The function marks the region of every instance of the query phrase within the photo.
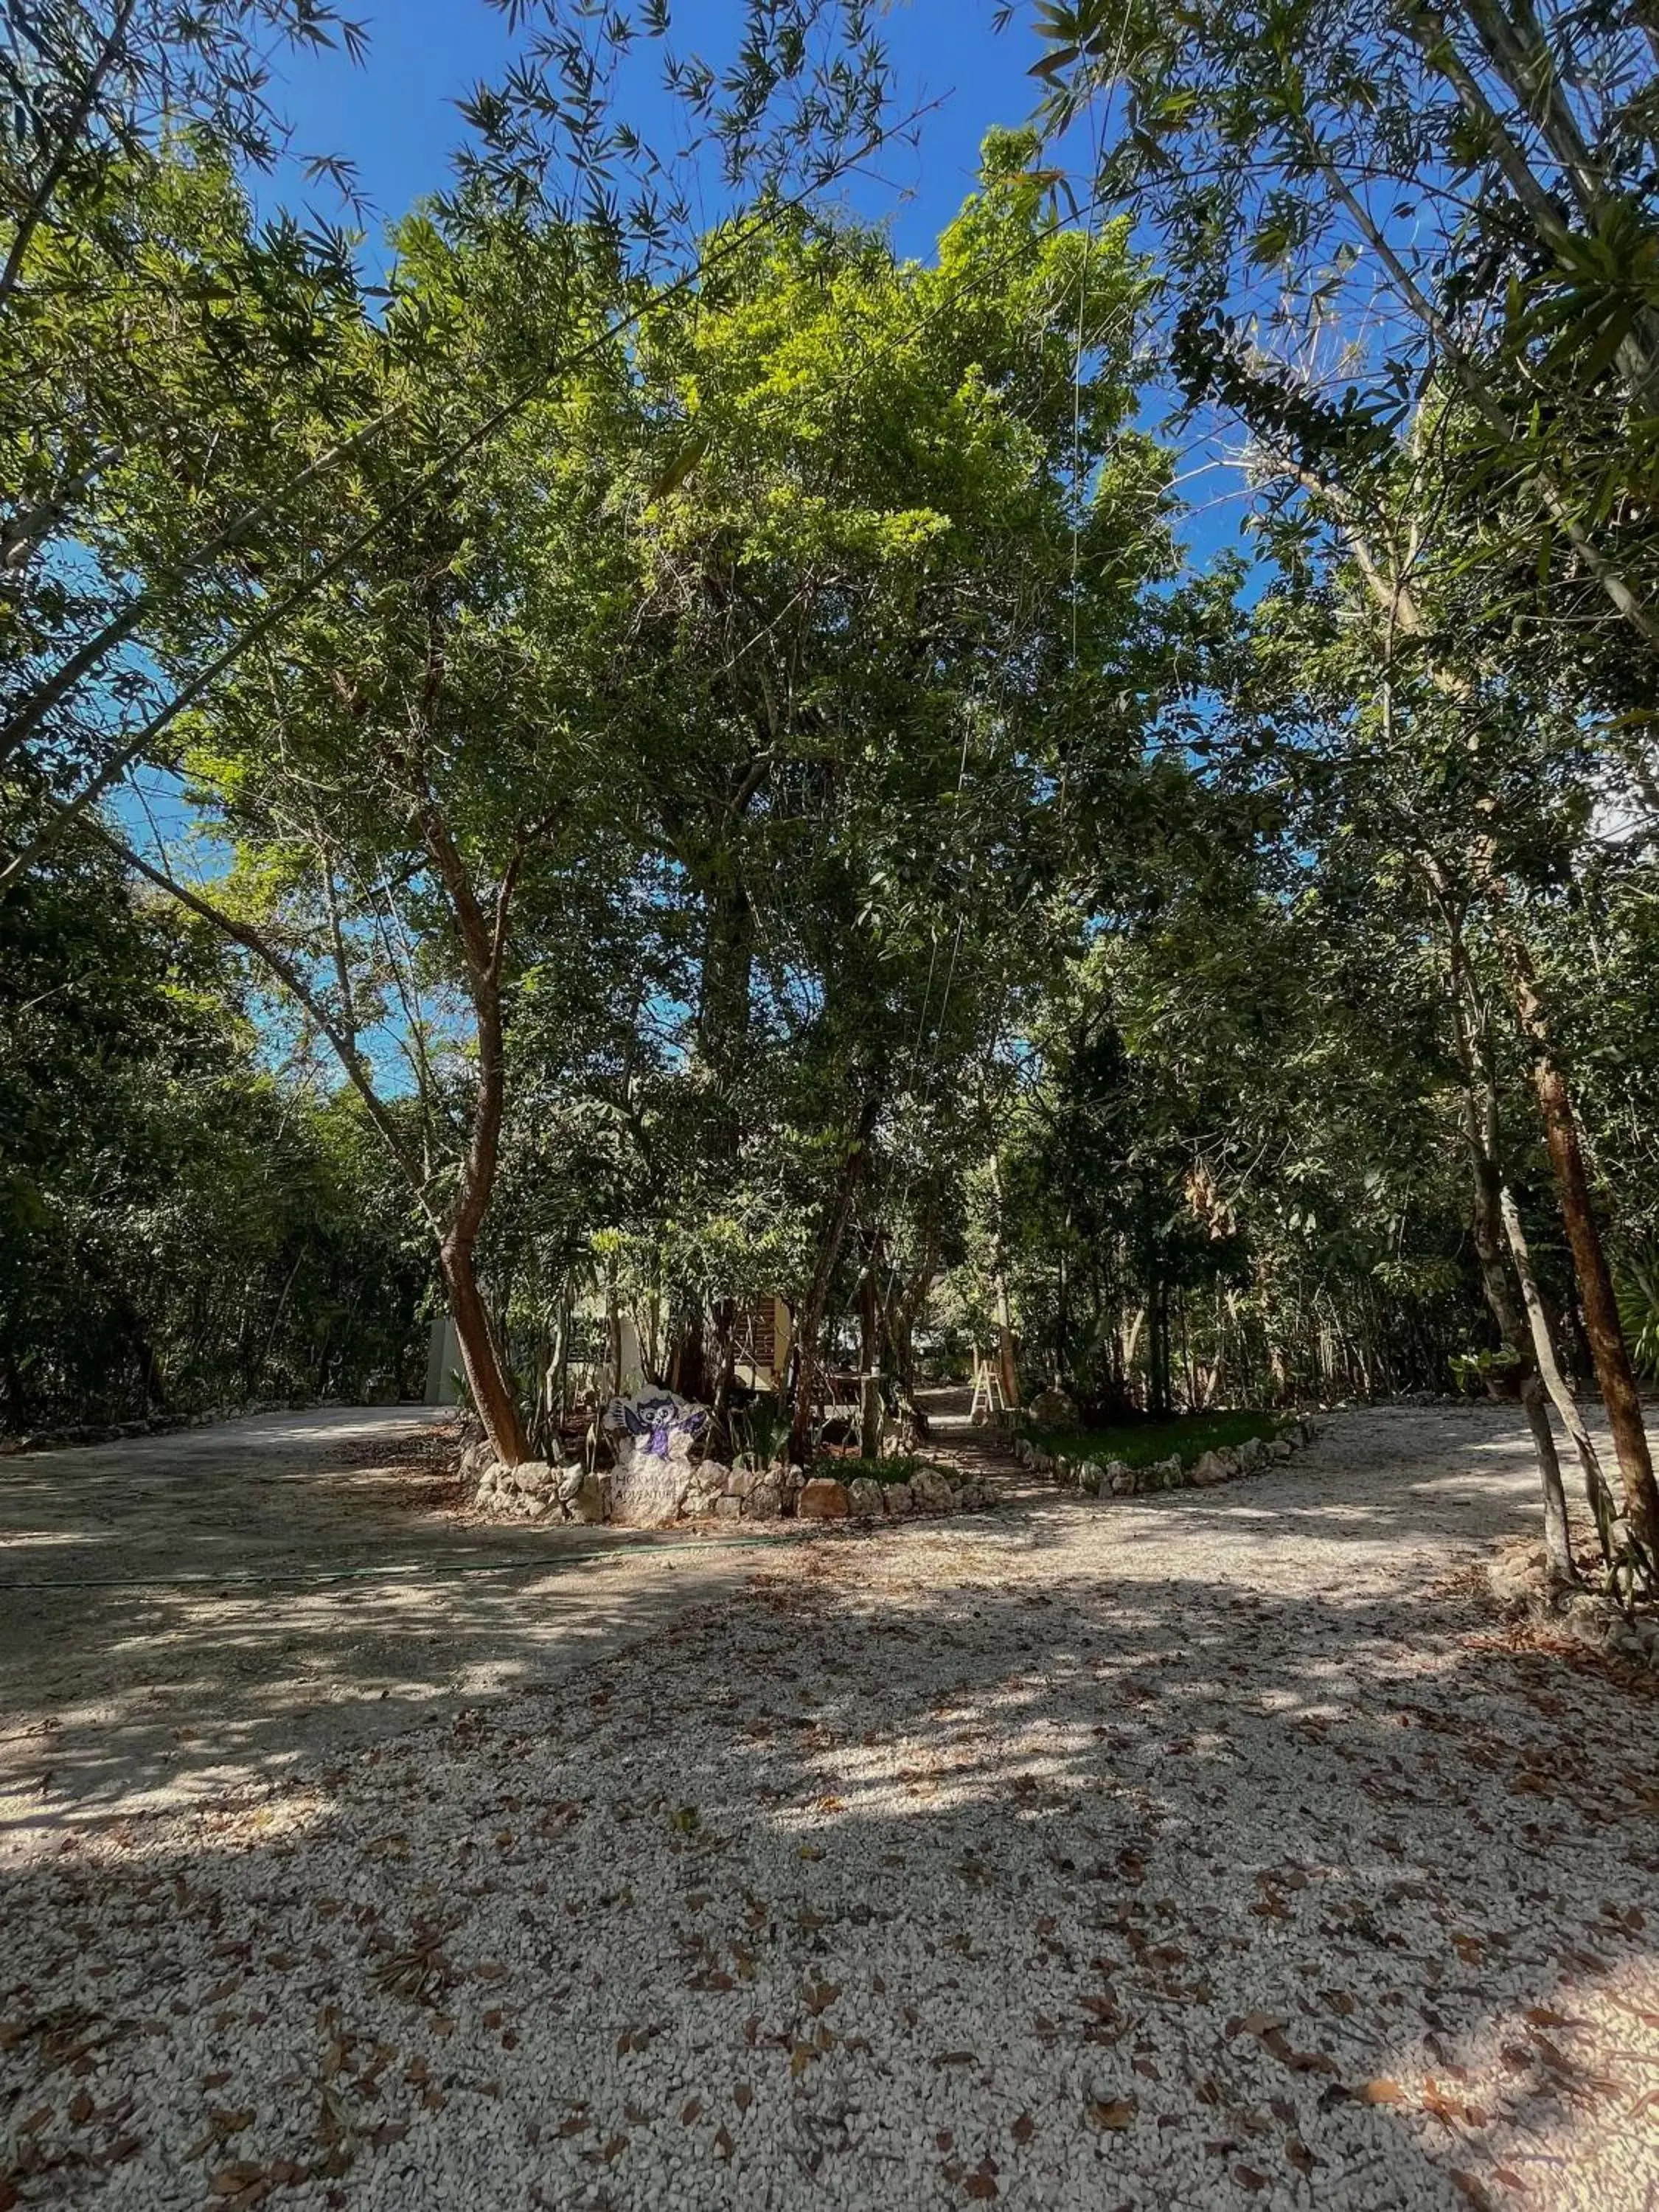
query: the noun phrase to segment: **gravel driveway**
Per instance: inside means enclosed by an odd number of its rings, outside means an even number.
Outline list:
[[[398,1732],[422,1717],[559,1674],[740,1583],[752,1564],[752,1549],[706,1547],[659,1558],[649,1539],[465,1522],[453,1511],[453,1416],[421,1408],[329,1408],[271,1414],[93,1447],[0,1457],[0,1860],[43,1834],[220,1795],[314,1755]]]
[[[70,1836],[0,1864],[0,2091],[6,2098],[0,2205],[410,2207],[1035,2207],[1586,2208],[1647,2212],[1659,2205],[1659,1701],[1587,1660],[1526,1649],[1482,1613],[1455,1571],[1477,1549],[1532,1521],[1524,1440],[1498,1411],[1402,1409],[1342,1416],[1293,1468],[1229,1488],[1099,1504],[1046,1499],[982,1517],[780,1547],[747,1582],[564,1680],[411,1730],[223,1803]]]

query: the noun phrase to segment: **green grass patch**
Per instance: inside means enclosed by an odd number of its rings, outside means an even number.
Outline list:
[[[1137,1468],[1177,1455],[1188,1468],[1205,1452],[1228,1445],[1237,1446],[1255,1437],[1274,1438],[1294,1416],[1265,1411],[1238,1411],[1189,1414],[1160,1421],[1143,1421],[1097,1428],[1072,1427],[1035,1429],[1026,1431],[1038,1449],[1052,1455],[1104,1464],[1114,1460]]]
[[[822,1452],[813,1457],[812,1473],[848,1484],[860,1478],[872,1478],[883,1485],[908,1484],[915,1475],[927,1468],[953,1480],[961,1480],[951,1471],[919,1455],[899,1455],[880,1459],[847,1457]]]

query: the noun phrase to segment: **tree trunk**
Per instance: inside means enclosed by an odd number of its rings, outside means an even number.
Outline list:
[[[527,1440],[519,1407],[509,1387],[477,1278],[471,1241],[460,1238],[453,1231],[441,1248],[440,1259],[468,1385],[476,1407],[496,1458],[506,1467],[514,1467],[529,1455]]]
[[[1151,1412],[1158,1419],[1169,1418],[1171,1409],[1170,1360],[1168,1285],[1161,1273],[1155,1273],[1150,1299],[1151,1330],[1149,1340]]]
[[[737,1354],[738,1310],[735,1300],[728,1297],[714,1300],[712,1309],[715,1353],[714,1388],[707,1455],[725,1463],[732,1458],[731,1413]]]
[[[1056,1255],[1056,1293],[1054,1342],[1051,1377],[1054,1389],[1063,1389],[1073,1370],[1069,1354],[1071,1333],[1070,1282],[1063,1240]],[[1001,1365],[1000,1346],[1006,1340],[1009,1304],[1005,1277],[999,1263],[997,1284],[999,1307],[999,1359]],[[1009,1389],[1006,1370],[1000,1373],[1001,1386],[1006,1395]],[[1065,1227],[1069,1230],[1069,1213]]]
[[[704,1312],[700,1304],[693,1303],[681,1309],[669,1365],[670,1388],[679,1395],[699,1404],[707,1404],[711,1398]]]
[[[805,1464],[810,1439],[813,1395],[818,1364],[818,1344],[831,1285],[877,1115],[878,1104],[873,1097],[866,1103],[855,1138],[850,1145],[840,1171],[810,1284],[797,1318],[796,1340],[798,1366],[790,1440],[791,1463]]]
[[[1534,1077],[1577,1279],[1590,1353],[1618,1456],[1632,1537],[1649,1563],[1659,1559],[1659,1494],[1638,1389],[1622,1331],[1609,1269],[1589,1190],[1576,1116],[1565,1077],[1554,1056],[1548,1021],[1536,990],[1529,955],[1513,931],[1503,933],[1511,963],[1518,1014],[1533,1057]]]
[[[1017,1409],[1020,1403],[1020,1391],[1010,1301],[1006,1279],[1000,1272],[997,1283],[998,1310],[997,1353],[1000,1384],[1005,1404],[1011,1409]]]
[[[927,1418],[916,1399],[914,1341],[915,1324],[931,1290],[934,1270],[930,1258],[902,1294],[891,1294],[881,1303],[882,1347],[893,1401],[908,1430],[918,1439],[928,1433]]]
[[[477,1282],[475,1261],[477,1239],[490,1202],[499,1161],[505,1090],[505,1035],[501,988],[507,913],[517,865],[509,864],[498,891],[493,921],[486,918],[453,839],[434,808],[422,821],[425,840],[450,901],[462,947],[477,1025],[477,1089],[455,1205],[440,1236],[440,1258],[470,1389],[492,1449],[503,1466],[514,1467],[530,1455],[526,1430]]]
[[[872,1462],[880,1457],[884,1414],[879,1367],[881,1338],[878,1285],[877,1277],[878,1243],[872,1244],[859,1291],[860,1324],[860,1453],[862,1459]]]
[[[1611,1561],[1613,1503],[1595,1448],[1559,1367],[1519,1212],[1513,1194],[1505,1184],[1499,1192],[1502,1218],[1528,1321],[1535,1358],[1546,1386],[1574,1445],[1583,1473],[1586,1492],[1605,1556]]]
[[[1485,1296],[1503,1343],[1520,1364],[1522,1403],[1537,1459],[1543,1505],[1547,1579],[1559,1585],[1576,1582],[1559,1462],[1539,1372],[1527,1350],[1526,1334],[1504,1265],[1500,1172],[1497,1155],[1498,1115],[1491,1071],[1481,1066],[1465,1009],[1462,950],[1454,932],[1452,984],[1454,1029],[1463,1074],[1464,1127],[1474,1186],[1473,1232]]]
[[[1015,1358],[1011,1304],[1006,1267],[1005,1198],[999,1155],[994,1150],[991,1162],[993,1185],[997,1212],[994,1273],[998,1320],[997,1355],[1000,1386],[1006,1404],[1012,1408],[1019,1405],[1019,1383]],[[1063,1364],[1066,1355],[1066,1275],[1062,1252],[1059,1286],[1060,1309],[1056,1360]],[[1059,1385],[1062,1376],[1057,1368],[1054,1380]]]

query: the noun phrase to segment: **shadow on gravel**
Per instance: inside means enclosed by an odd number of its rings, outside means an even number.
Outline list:
[[[155,1860],[137,1828],[131,1856],[0,1876],[0,1920],[48,1911],[103,1993],[85,2015],[0,1972],[0,2017],[27,2012],[34,2041],[0,2047],[20,2098],[58,2102],[82,2051],[153,2067],[175,2035],[188,2050],[171,2085],[142,2088],[119,2124],[143,2141],[214,2125],[186,2022],[215,1977],[224,2039],[255,2032],[304,2080],[326,2080],[337,2205],[387,2196],[374,2174],[408,2122],[479,2188],[473,2141],[538,2144],[549,2203],[572,2203],[571,2175],[599,2174],[617,2208],[654,2201],[628,2149],[659,2117],[629,2103],[607,2054],[641,2022],[713,2079],[754,2076],[800,2129],[802,2181],[833,2205],[962,2204],[979,2196],[963,2112],[1013,2174],[1007,2131],[1036,2081],[1052,2086],[1030,2156],[1046,2156],[1063,2124],[1092,2143],[1082,2098],[1117,2118],[1100,2184],[1134,2182],[1132,2203],[1218,2208],[1310,2201],[1366,2212],[1484,2201],[1448,2178],[1509,2158],[1543,2203],[1638,2212],[1638,2182],[1568,2191],[1561,2171],[1617,2142],[1644,2076],[1622,2060],[1579,2055],[1570,2033],[1583,1993],[1650,1952],[1659,1705],[1627,1698],[1600,1674],[1486,1647],[1468,1602],[1427,1589],[1274,1595],[1237,1576],[1068,1577],[1035,1589],[997,1579],[1005,1548],[1052,1540],[1042,1513],[983,1543],[984,1571],[929,1588],[925,1555],[836,1542],[759,1575],[745,1601],[653,1618],[647,1590],[619,1600],[618,1622],[651,1641],[558,1693],[527,1692],[313,1775],[318,1801],[267,1840],[244,1818]],[[822,2030],[853,1971],[888,2094],[939,2148],[928,2189],[860,2162]],[[86,2159],[23,2177],[32,2202],[73,2198],[108,2151],[93,2100]],[[1452,2088],[1437,2121],[1396,2080],[1417,2069]],[[1226,1516],[1205,1500],[1154,1504],[1194,1528]],[[319,1953],[313,1899],[352,1901]],[[241,1631],[230,1619],[201,1632],[216,1666]],[[374,2058],[382,2045],[432,2052],[408,2074]],[[236,2140],[254,2173],[275,2154],[254,2129]],[[723,2202],[705,2157],[689,2203]],[[132,1986],[133,1941],[149,1944],[154,1969]],[[1039,2176],[1019,2202],[1052,2203]]]
[[[636,1547],[544,1544],[507,1570],[460,1537],[451,1553],[410,1573],[369,1571],[360,1579],[249,1588],[156,1586],[0,1593],[7,1614],[5,1644],[50,1668],[58,1695],[43,1712],[39,1675],[23,1667],[0,1681],[0,1745],[13,1794],[0,1833],[65,1827],[275,1777],[315,1756],[396,1734],[460,1701],[477,1701],[559,1677],[731,1588],[751,1566],[752,1553],[692,1550],[643,1561]]]
[[[0,1833],[84,1820],[283,1771],[314,1753],[393,1734],[458,1699],[482,1699],[556,1676],[632,1638],[655,1635],[689,1606],[734,1587],[761,1554],[684,1553],[622,1582],[590,1559],[590,1534],[460,1528],[430,1515],[395,1510],[405,1479],[368,1463],[376,1446],[430,1431],[423,1418],[327,1410],[0,1463],[0,1522],[15,1537],[0,1553],[0,1582],[46,1580],[71,1587],[0,1590],[0,1758],[12,1781]],[[1323,1441],[1289,1468],[1223,1488],[1100,1504],[1037,1488],[995,1516],[945,1524],[988,1553],[1066,1552],[1083,1523],[1108,1513],[1124,1559],[1171,1540],[1432,1546],[1530,1531],[1534,1511],[1513,1469],[1525,1437],[1462,1413],[1401,1414],[1396,1459],[1373,1449],[1359,1468]],[[100,1585],[100,1576],[284,1572],[318,1565],[364,1569],[362,1579],[234,1588],[200,1584]],[[1425,1448],[1443,1453],[1445,1474],[1419,1473]],[[525,1562],[505,1572],[476,1571],[505,1559]],[[416,1574],[381,1571],[422,1561]]]

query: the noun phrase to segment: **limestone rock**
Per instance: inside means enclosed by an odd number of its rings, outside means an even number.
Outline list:
[[[827,1519],[846,1516],[850,1508],[847,1487],[836,1480],[819,1477],[807,1480],[800,1492],[797,1510],[804,1518]]]
[[[883,1512],[882,1486],[875,1478],[865,1476],[857,1478],[848,1487],[848,1509],[852,1516],[863,1519],[879,1518]]]
[[[1028,1407],[1029,1418],[1038,1427],[1066,1426],[1074,1425],[1077,1419],[1078,1410],[1074,1402],[1064,1391],[1050,1387],[1037,1395]]]
[[[904,1482],[884,1486],[883,1494],[885,1510],[890,1516],[900,1517],[908,1514],[913,1510],[910,1486]]]
[[[621,1526],[658,1527],[669,1525],[678,1517],[691,1483],[691,1471],[686,1462],[635,1452],[611,1472],[609,1519]]]
[[[515,1487],[522,1493],[532,1498],[541,1498],[554,1484],[554,1471],[545,1460],[529,1459],[520,1462],[512,1472]]]
[[[1546,1555],[1543,1546],[1526,1538],[1506,1542],[1485,1565],[1486,1577],[1494,1600],[1504,1605],[1524,1605],[1545,1587]],[[1568,1600],[1568,1611],[1581,1610],[1593,1618],[1600,1614],[1595,1600],[1586,1593],[1583,1606],[1577,1604],[1578,1593]]]
[[[782,1511],[782,1493],[780,1480],[775,1472],[763,1472],[752,1477],[746,1493],[742,1501],[744,1515],[750,1517],[778,1517]]]
[[[948,1480],[934,1468],[922,1468],[912,1478],[909,1486],[914,1509],[923,1512],[948,1513],[953,1510],[954,1494]]]
[[[719,1461],[705,1460],[691,1469],[684,1502],[684,1510],[689,1512],[707,1513],[715,1510],[720,1498],[732,1490],[733,1477],[732,1469]]]
[[[583,1478],[569,1504],[570,1516],[577,1522],[587,1525],[598,1525],[604,1522],[606,1513],[608,1481],[596,1474],[586,1474]]]
[[[1191,1480],[1196,1486],[1207,1486],[1227,1480],[1228,1470],[1216,1451],[1205,1451],[1195,1462],[1191,1472]]]

